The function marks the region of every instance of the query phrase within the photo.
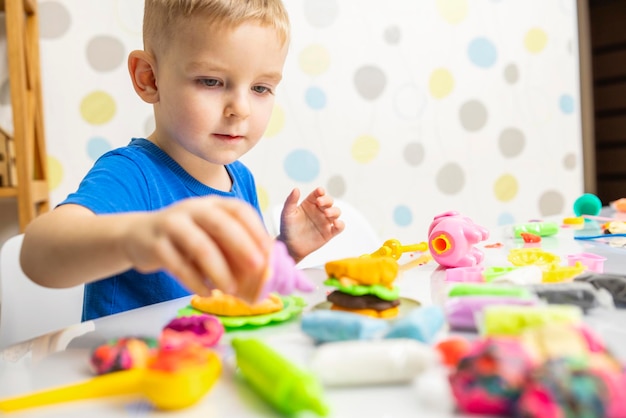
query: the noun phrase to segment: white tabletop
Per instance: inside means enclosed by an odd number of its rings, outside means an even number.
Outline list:
[[[88,365],[91,350],[112,338],[137,335],[158,336],[163,326],[176,316],[178,310],[188,304],[188,298],[182,298],[79,324],[8,348],[0,353],[0,398],[84,380],[93,376]],[[167,414],[172,417],[238,417],[273,417],[280,416],[248,387],[235,372],[230,341],[235,336],[259,338],[299,366],[306,368],[309,359],[315,348],[311,340],[301,332],[297,318],[288,322],[246,331],[227,332],[217,348],[223,359],[224,369],[218,381],[209,394],[193,407]],[[324,395],[333,417],[390,417],[426,416],[435,418],[456,416],[443,370],[435,368],[416,379],[412,384],[348,388],[325,388]],[[96,418],[130,416],[136,417],[163,416],[138,398],[124,397],[112,397],[103,399],[68,403],[11,414],[16,417],[82,417]],[[423,305],[442,303],[445,290],[445,270],[432,261],[427,264],[404,269],[398,281],[402,296],[417,300]],[[592,252],[607,257],[605,272],[622,273],[626,265],[626,249],[619,249],[595,242],[573,240],[573,231],[561,230],[557,236],[543,239],[541,248],[561,256],[585,252]],[[626,310],[608,310],[598,309],[588,313],[585,318],[618,357],[626,361]],[[485,266],[500,266],[511,265],[505,260],[510,249],[522,246],[521,242],[506,239],[501,231],[493,231],[490,239],[477,246],[485,252]],[[313,293],[301,295],[307,303],[306,310],[325,300],[328,289],[322,282],[326,278],[322,269],[306,269],[306,273],[318,286]],[[502,248],[484,248],[484,244],[492,244],[496,242],[504,243]],[[406,255],[399,261],[403,264],[412,262],[411,255]]]

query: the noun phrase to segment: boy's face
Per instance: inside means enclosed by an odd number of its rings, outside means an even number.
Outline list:
[[[216,28],[207,29],[201,18],[195,17],[186,21],[168,47],[167,51],[158,58],[155,74],[159,97],[155,107],[156,131],[154,141],[194,176],[200,175],[193,171],[207,169],[205,161],[220,166],[233,162],[257,144],[265,130],[273,109],[275,91],[281,79],[288,46],[280,43],[277,33],[273,28],[260,26],[254,22],[246,23],[232,29]]]

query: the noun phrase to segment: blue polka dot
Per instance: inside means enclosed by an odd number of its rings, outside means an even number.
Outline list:
[[[399,226],[407,226],[411,224],[413,216],[411,211],[408,207],[403,205],[399,205],[394,209],[393,218],[395,223]]]
[[[307,150],[301,149],[296,149],[287,155],[284,161],[284,170],[290,179],[301,182],[310,182],[318,177],[320,170],[320,166],[318,158],[314,154]]]
[[[515,217],[511,214],[507,212],[503,212],[498,216],[497,223],[499,225],[509,225],[515,223]]]
[[[313,109],[318,110],[323,109],[326,105],[326,95],[322,89],[318,87],[311,87],[307,89],[305,96],[305,100],[308,106]]]
[[[564,94],[560,97],[559,104],[560,108],[562,112],[566,114],[570,114],[573,113],[574,109],[574,100],[572,96],[568,94]]]
[[[470,42],[468,49],[468,53],[470,61],[477,66],[483,68],[491,67],[496,62],[497,56],[497,52],[493,43],[489,40],[485,38],[476,38]]]
[[[104,138],[100,137],[93,137],[88,140],[87,145],[87,153],[90,158],[95,161],[97,159],[102,155],[112,149],[110,142]]]

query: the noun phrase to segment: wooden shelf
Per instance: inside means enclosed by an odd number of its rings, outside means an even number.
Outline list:
[[[39,28],[37,0],[0,0],[0,11],[5,11],[7,47],[9,66],[9,76],[14,127],[13,138],[15,153],[16,187],[0,187],[0,198],[17,198],[19,226],[21,231],[39,214],[49,210],[49,196],[47,180],[47,160],[44,131],[39,52]]]

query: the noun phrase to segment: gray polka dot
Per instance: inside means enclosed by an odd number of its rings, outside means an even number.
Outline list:
[[[477,100],[472,100],[463,104],[460,109],[460,122],[464,129],[470,132],[474,132],[483,128],[487,121],[487,110],[483,103]]]
[[[304,14],[306,19],[312,26],[320,28],[331,26],[337,18],[339,12],[338,8],[338,4],[336,0],[305,0],[304,5]]]
[[[71,16],[65,5],[57,1],[45,1],[47,2],[42,2],[38,5],[39,11],[39,31],[41,39],[55,39],[63,36],[71,26]]]
[[[526,140],[523,132],[516,128],[507,128],[500,133],[499,140],[499,147],[501,152],[503,156],[511,158],[518,156],[522,151],[524,149]]]
[[[328,193],[334,197],[340,198],[344,196],[346,191],[346,182],[343,176],[339,175],[335,175],[329,179],[327,183],[327,187]]]
[[[144,133],[146,137],[153,133],[156,127],[156,125],[153,114],[151,115],[145,120],[144,125]]]
[[[464,188],[465,178],[464,172],[461,166],[455,163],[448,163],[440,169],[436,176],[436,183],[437,187],[442,193],[451,195],[459,192]]]
[[[0,87],[0,105],[10,105],[11,103],[10,90],[10,83],[8,78]]]
[[[424,146],[418,142],[413,142],[408,144],[404,149],[403,155],[406,162],[411,166],[418,166],[423,162],[425,154]]]
[[[540,213],[542,217],[558,215],[563,213],[565,199],[561,193],[557,191],[552,190],[544,192],[540,197],[539,202],[539,207]]]
[[[354,81],[357,92],[365,99],[370,100],[375,100],[381,95],[386,85],[386,77],[383,71],[378,66],[363,66],[357,70],[354,77]]]
[[[516,64],[511,63],[506,66],[504,70],[504,77],[506,81],[510,84],[514,84],[518,81],[519,77],[519,70]]]
[[[87,59],[90,66],[95,70],[101,72],[107,72],[115,69],[125,62],[125,56],[126,54],[123,43],[118,39],[110,36],[103,35],[94,37],[89,41],[86,51]]]
[[[384,32],[384,38],[385,42],[391,45],[395,45],[399,43],[401,38],[401,31],[399,27],[395,25],[393,26],[387,27],[385,31]]]
[[[576,168],[577,164],[577,158],[575,154],[573,153],[569,153],[564,156],[563,163],[564,167],[568,170],[573,170]]]

